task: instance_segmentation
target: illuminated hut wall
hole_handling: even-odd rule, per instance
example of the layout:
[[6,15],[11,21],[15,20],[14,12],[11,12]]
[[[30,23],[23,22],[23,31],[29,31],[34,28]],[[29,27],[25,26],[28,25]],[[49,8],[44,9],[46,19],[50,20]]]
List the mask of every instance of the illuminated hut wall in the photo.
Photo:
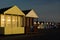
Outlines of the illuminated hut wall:
[[15,34],[24,34],[24,19],[23,21],[24,17],[24,13],[16,6],[13,6],[7,10],[3,13],[0,14],[0,34],[6,34],[4,35]]
[[33,25],[33,19],[39,18],[38,17],[34,10],[33,9],[31,10],[25,10],[23,11],[25,14],[26,15],[25,20],[25,31],[26,33],[30,33],[30,29]]

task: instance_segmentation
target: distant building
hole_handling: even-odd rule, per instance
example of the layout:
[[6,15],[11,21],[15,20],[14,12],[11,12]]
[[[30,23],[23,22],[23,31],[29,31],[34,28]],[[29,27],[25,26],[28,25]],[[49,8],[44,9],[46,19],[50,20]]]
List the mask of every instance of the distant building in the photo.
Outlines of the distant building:
[[59,28],[60,30],[60,22],[56,23],[57,28]]

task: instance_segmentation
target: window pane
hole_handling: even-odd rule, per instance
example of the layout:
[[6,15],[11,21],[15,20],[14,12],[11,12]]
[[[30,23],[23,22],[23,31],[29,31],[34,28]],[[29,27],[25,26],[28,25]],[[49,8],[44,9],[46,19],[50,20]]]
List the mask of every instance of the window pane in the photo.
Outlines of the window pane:
[[21,19],[19,15],[18,17],[18,27],[22,26],[21,25],[21,21],[20,23]]
[[4,27],[4,21],[5,23],[4,15],[1,15],[1,27]]
[[7,27],[11,27],[11,16],[10,15],[6,15],[6,25]]
[[20,16],[18,16],[18,26],[21,27],[23,26],[21,25],[25,25],[21,23],[23,23],[22,19],[24,19]]
[[17,27],[17,16],[12,16],[12,27]]

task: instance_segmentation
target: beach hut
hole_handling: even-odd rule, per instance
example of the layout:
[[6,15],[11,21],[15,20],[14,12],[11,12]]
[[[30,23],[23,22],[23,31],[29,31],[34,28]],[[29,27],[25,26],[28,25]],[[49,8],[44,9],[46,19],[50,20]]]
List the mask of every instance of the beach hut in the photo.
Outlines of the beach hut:
[[8,35],[15,34],[24,34],[24,18],[25,14],[16,6],[15,5],[10,7],[0,9],[0,34]]
[[31,30],[31,28],[34,29],[33,22],[33,20],[38,18],[37,14],[36,13],[33,9],[29,9],[31,10],[23,10],[23,11],[25,15],[25,33],[31,33],[31,31],[35,32],[33,31],[35,30]]

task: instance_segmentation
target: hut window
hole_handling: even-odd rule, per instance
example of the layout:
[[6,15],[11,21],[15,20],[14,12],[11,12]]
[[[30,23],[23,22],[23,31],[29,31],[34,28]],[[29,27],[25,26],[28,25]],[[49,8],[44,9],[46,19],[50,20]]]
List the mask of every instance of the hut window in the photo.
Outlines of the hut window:
[[21,27],[22,25],[22,17],[20,16],[18,16],[18,27]]
[[12,16],[12,27],[17,27],[17,16]]
[[6,15],[5,21],[6,25],[6,27],[11,27],[11,16],[10,15]]
[[25,17],[21,16],[21,26],[24,27],[24,18]]
[[5,26],[4,23],[5,22],[4,15],[1,15],[1,27],[4,27]]
[[18,22],[17,23],[17,27],[20,27],[21,23],[20,25],[20,17],[18,16],[17,18]]

